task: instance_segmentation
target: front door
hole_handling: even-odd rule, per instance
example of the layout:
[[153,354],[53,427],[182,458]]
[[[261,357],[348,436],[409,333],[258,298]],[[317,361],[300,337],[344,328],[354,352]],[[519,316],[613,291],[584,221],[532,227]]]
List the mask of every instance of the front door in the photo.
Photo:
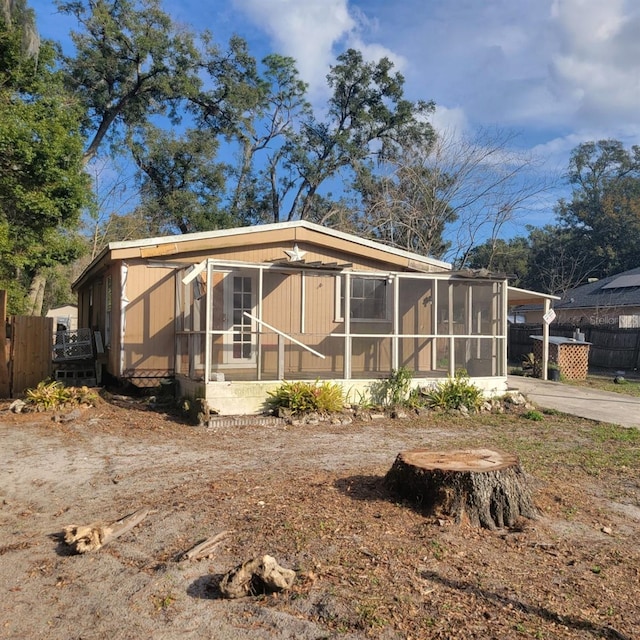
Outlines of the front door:
[[226,293],[225,298],[225,315],[228,332],[226,334],[225,363],[230,364],[256,364],[256,345],[255,322],[244,314],[247,313],[255,316],[256,304],[256,277],[254,273],[248,272],[231,272],[225,278]]

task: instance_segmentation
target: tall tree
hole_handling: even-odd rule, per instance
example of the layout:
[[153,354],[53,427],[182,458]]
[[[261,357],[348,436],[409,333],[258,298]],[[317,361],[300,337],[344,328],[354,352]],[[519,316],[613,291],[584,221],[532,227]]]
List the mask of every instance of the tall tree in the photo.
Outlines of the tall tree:
[[[393,71],[391,63],[386,58],[376,63],[365,62],[359,52],[350,49],[340,57],[327,77],[331,93],[324,119],[315,117],[305,97],[306,85],[300,80],[293,60],[279,55],[268,55],[259,66],[248,51],[244,41],[234,37],[225,53],[215,49],[207,52],[205,65],[208,75],[208,89],[189,99],[200,128],[225,139],[235,152],[237,160],[228,170],[226,188],[220,202],[230,221],[245,223],[309,218],[335,225],[337,218],[331,215],[334,210],[343,212],[355,173],[368,163],[372,165],[395,154],[402,145],[427,144],[434,132],[425,117],[433,110],[433,105],[422,102],[413,103],[403,98],[404,78]],[[338,188],[336,197],[321,187],[329,184]]]
[[76,50],[75,55],[64,57],[67,85],[83,103],[85,110],[84,130],[89,140],[83,160],[87,163],[95,157],[104,140],[121,141],[128,128],[144,124],[150,117],[160,115],[179,120],[185,96],[196,95],[201,84],[198,75],[201,59],[191,34],[177,29],[170,18],[161,8],[159,0],[58,0],[57,4],[61,12],[74,16],[80,28],[70,34]]
[[598,258],[585,251],[580,237],[571,230],[559,225],[546,225],[540,228],[528,227],[530,250],[527,276],[524,282],[524,287],[543,291],[554,294],[562,295],[571,288],[583,283],[594,270],[598,268]]
[[501,273],[511,277],[511,284],[520,287],[527,287],[529,276],[531,249],[529,238],[520,236],[507,240],[501,238],[489,239],[483,243],[475,246],[469,253],[467,266],[473,269],[486,269],[494,273]]
[[472,249],[487,239],[493,241],[500,237],[505,225],[524,213],[535,199],[549,188],[546,180],[540,178],[536,172],[537,159],[529,154],[516,152],[512,150],[513,134],[499,130],[484,130],[472,137],[457,136],[447,133],[440,133],[435,140],[422,145],[410,144],[388,159],[383,173],[369,172],[368,181],[359,184],[365,198],[360,227],[363,233],[369,233],[397,246],[452,261],[460,268],[467,266]]
[[468,266],[472,268],[485,268],[495,273],[504,273],[512,278],[511,283],[516,286],[562,295],[569,289],[585,281],[594,266],[593,259],[586,253],[580,250],[579,239],[567,228],[556,225],[546,225],[542,227],[527,226],[528,236],[518,236],[509,240],[499,239],[488,240],[472,249],[469,255]]
[[224,211],[220,210],[219,203],[225,182],[223,166],[213,162],[217,149],[217,141],[208,131],[188,130],[180,137],[147,124],[138,139],[130,140],[129,145],[141,176],[141,200],[140,211],[148,221],[151,228],[155,228],[157,235],[176,232],[185,233],[232,226]]
[[274,219],[308,218],[322,185],[332,178],[346,180],[369,161],[381,162],[395,155],[402,146],[429,144],[434,136],[432,125],[426,119],[434,110],[434,104],[422,101],[412,102],[404,98],[404,77],[393,70],[393,64],[385,57],[376,63],[365,62],[360,51],[349,49],[339,57],[326,78],[332,92],[328,102],[327,117],[321,120],[310,115],[305,118],[299,129],[287,142],[283,150],[281,168],[282,172],[277,184],[273,177],[270,181],[271,190],[279,189],[271,200],[281,206],[273,212]]
[[640,264],[637,241],[640,236],[640,146],[634,146],[628,151],[619,140],[602,140],[580,144],[572,153],[569,166],[568,179],[573,188],[571,201],[560,200],[557,210],[558,222],[574,235],[581,251],[591,256],[593,264],[592,276],[601,277],[636,267]]
[[6,234],[1,250],[2,278],[12,293],[10,300],[12,310],[38,314],[46,268],[55,262],[68,263],[78,254],[79,245],[67,231],[77,224],[82,207],[88,203],[90,194],[88,178],[83,172],[81,163],[83,139],[80,133],[81,112],[75,99],[64,90],[60,74],[54,70],[56,51],[50,42],[40,42],[33,34],[33,14],[22,0],[11,4],[0,13],[0,156],[3,160],[0,169],[0,226]]

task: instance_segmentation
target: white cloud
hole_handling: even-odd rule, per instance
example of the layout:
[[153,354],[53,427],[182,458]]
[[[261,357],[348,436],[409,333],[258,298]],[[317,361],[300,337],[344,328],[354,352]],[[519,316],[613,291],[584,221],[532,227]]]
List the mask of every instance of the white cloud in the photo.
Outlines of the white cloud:
[[392,61],[396,70],[402,70],[406,65],[406,58],[381,43],[368,41],[364,36],[374,34],[378,29],[378,22],[366,16],[362,11],[345,0],[270,0],[235,0],[235,4],[256,24],[265,30],[272,39],[278,52],[295,58],[300,76],[309,84],[312,99],[321,97],[327,92],[326,77],[338,54],[349,47],[361,51],[365,60],[374,61],[387,57]]
[[319,85],[324,85],[329,66],[334,59],[333,48],[336,43],[343,41],[358,28],[356,20],[349,10],[347,0],[306,0],[302,3],[298,0],[236,0],[236,5],[246,13],[252,21],[262,26],[274,41],[278,52],[295,58],[300,75],[311,87],[312,93],[316,91]]
[[347,42],[348,48],[352,48],[360,51],[366,61],[377,62],[384,57],[388,58],[394,65],[394,71],[402,71],[407,65],[407,60],[401,55],[382,45],[377,43],[369,44],[365,43],[358,35],[352,34]]
[[568,111],[573,112],[577,123],[588,126],[637,122],[640,93],[640,37],[640,7],[635,0],[609,0],[605,3],[600,0],[555,0],[552,13],[559,39],[560,49],[551,62],[550,85],[558,99],[565,103]]
[[454,135],[455,136],[465,134],[468,130],[468,123],[466,115],[463,109],[459,107],[448,108],[437,104],[435,112],[429,119],[432,125],[436,131]]

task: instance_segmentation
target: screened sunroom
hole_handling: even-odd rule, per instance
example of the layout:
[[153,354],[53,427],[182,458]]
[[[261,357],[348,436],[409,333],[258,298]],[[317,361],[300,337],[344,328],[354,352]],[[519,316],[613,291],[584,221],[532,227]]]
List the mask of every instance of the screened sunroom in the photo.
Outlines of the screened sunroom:
[[182,270],[177,279],[176,307],[176,376],[206,384],[241,381],[264,382],[300,379],[326,379],[350,381],[385,378],[401,367],[411,370],[415,378],[444,378],[463,368],[473,377],[506,376],[506,336],[507,280],[467,277],[454,272],[428,273],[355,271],[345,264],[326,265],[245,264],[210,259]]

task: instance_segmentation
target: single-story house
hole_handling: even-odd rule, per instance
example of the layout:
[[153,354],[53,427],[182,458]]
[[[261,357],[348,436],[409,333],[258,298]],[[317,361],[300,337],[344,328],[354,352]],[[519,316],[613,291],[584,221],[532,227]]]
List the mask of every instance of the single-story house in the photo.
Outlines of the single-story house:
[[55,331],[72,331],[77,329],[78,310],[77,305],[68,304],[50,308],[47,312],[46,317],[54,318],[53,329]]
[[140,240],[110,243],[92,262],[73,285],[78,297],[79,325],[98,333],[105,373],[142,385],[168,377],[176,379],[182,395],[205,398],[210,408],[226,415],[261,412],[268,392],[285,380],[334,380],[354,399],[367,392],[371,384],[404,366],[413,372],[415,385],[445,378],[463,367],[489,395],[506,391],[507,306],[541,301],[548,307],[551,296],[510,288],[505,277],[481,272],[454,272],[447,263],[304,221],[298,221]]
[[[604,278],[591,280],[586,284],[570,289],[553,304],[557,323],[579,327],[600,326],[615,328],[640,328],[640,267]],[[540,303],[535,303],[518,306],[512,310],[512,314],[517,314],[525,324],[540,323],[545,311]]]
[[592,282],[569,290],[554,307],[559,322],[563,324],[571,324],[577,326],[584,326],[588,325],[627,328],[640,328],[640,267]]

